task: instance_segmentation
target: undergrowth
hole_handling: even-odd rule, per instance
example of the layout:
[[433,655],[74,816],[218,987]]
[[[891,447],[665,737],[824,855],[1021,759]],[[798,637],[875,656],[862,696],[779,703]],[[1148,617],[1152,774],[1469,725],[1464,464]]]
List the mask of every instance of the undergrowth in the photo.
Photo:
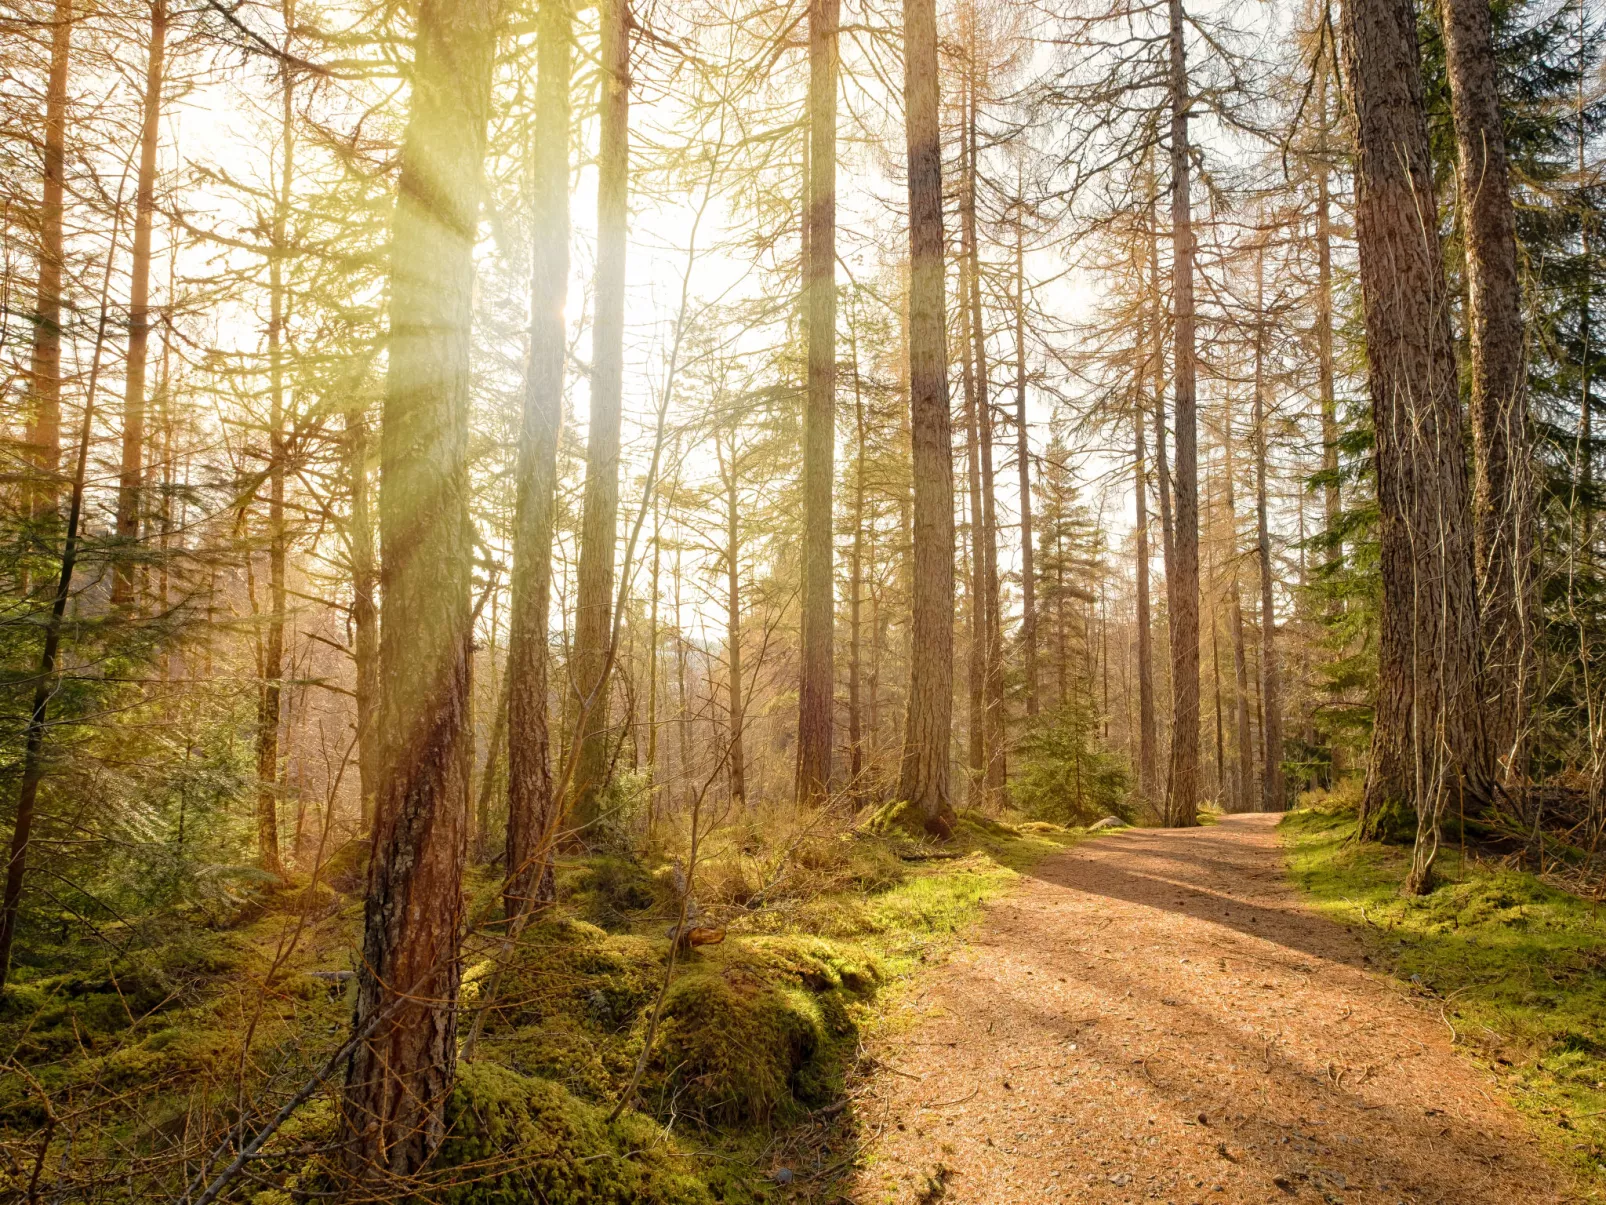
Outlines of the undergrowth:
[[[559,904],[525,932],[510,957],[493,928],[471,938],[465,950],[463,1035],[482,1012],[482,1032],[450,1103],[448,1135],[419,1197],[464,1205],[542,1201],[750,1202],[812,1198],[858,1149],[858,1124],[844,1092],[865,1029],[884,1007],[886,991],[943,950],[1018,873],[1081,835],[1041,821],[1016,826],[966,815],[942,846],[854,829],[845,821],[780,816],[723,826],[703,842],[695,883],[699,925],[724,931],[724,941],[678,953],[665,991],[670,925],[679,910],[675,868],[687,851],[670,831],[649,850],[570,859],[559,868]],[[247,1130],[261,1124],[343,1039],[349,1023],[352,953],[361,919],[360,875],[338,875],[336,892],[253,901],[222,922],[194,923],[63,949],[56,961],[25,966],[0,1007],[0,1057],[25,1073],[0,1077],[0,1190],[26,1190],[37,1165],[42,1193],[93,1199],[126,1185],[150,1200],[176,1196],[204,1151],[215,1148],[246,1106]],[[231,1198],[277,1205],[327,1192],[337,1126],[333,1083],[276,1136]],[[471,911],[495,906],[495,872],[470,880]],[[641,1065],[639,1086],[616,1121],[608,1119]],[[65,1142],[80,1158],[55,1172]]]
[[1530,1119],[1546,1148],[1583,1180],[1595,1200],[1606,1196],[1606,916],[1598,905],[1548,887],[1530,873],[1485,864],[1452,848],[1442,855],[1443,884],[1424,898],[1400,894],[1408,863],[1408,849],[1352,841],[1356,815],[1341,802],[1307,796],[1308,807],[1289,813],[1282,823],[1292,876],[1320,911],[1363,931],[1371,940],[1371,957],[1453,1028],[1457,1047],[1494,1073],[1520,1111]]

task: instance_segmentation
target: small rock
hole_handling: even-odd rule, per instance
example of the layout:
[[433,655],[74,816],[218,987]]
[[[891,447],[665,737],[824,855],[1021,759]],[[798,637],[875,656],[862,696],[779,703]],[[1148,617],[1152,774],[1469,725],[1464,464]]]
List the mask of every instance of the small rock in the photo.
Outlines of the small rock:
[[1112,815],[1104,818],[1091,825],[1089,831],[1099,831],[1128,826],[1126,822],[1118,817]]
[[1119,1173],[1109,1177],[1109,1182],[1116,1187],[1123,1187],[1130,1183],[1131,1177],[1125,1173]]
[[782,1167],[775,1171],[772,1178],[780,1185],[788,1185],[792,1183],[794,1175],[791,1169],[786,1167]]

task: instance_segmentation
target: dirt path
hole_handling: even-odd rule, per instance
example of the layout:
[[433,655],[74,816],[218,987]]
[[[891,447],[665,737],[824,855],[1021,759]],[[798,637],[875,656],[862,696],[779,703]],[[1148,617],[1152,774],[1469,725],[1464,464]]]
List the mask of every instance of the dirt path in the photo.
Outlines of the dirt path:
[[909,1000],[919,1019],[875,1052],[881,1066],[859,1111],[871,1141],[851,1198],[858,1202],[942,1200],[953,1202],[1266,1202],[1270,1201],[1519,1203],[1560,1201],[1558,1181],[1509,1107],[1496,1102],[1483,1075],[1452,1052],[1448,1025],[1364,969],[1360,939],[1302,907],[1287,883],[1275,816],[1242,816],[1197,831],[1130,830],[1054,856],[990,912],[979,932]]

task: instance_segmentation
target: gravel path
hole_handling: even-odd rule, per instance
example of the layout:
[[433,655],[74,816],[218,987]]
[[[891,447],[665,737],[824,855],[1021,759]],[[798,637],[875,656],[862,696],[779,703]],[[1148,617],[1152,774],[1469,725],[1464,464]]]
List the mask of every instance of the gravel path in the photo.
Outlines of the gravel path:
[[1302,907],[1287,882],[1275,817],[1253,815],[1194,830],[1132,830],[1093,841],[1048,860],[990,912],[975,936],[910,995],[907,1021],[874,1054],[879,1068],[858,1108],[869,1144],[850,1198],[857,1202],[1282,1202],[1550,1202],[1562,1200],[1556,1178],[1510,1108],[1495,1099],[1486,1077],[1454,1053],[1445,1021],[1367,969],[1360,938]]

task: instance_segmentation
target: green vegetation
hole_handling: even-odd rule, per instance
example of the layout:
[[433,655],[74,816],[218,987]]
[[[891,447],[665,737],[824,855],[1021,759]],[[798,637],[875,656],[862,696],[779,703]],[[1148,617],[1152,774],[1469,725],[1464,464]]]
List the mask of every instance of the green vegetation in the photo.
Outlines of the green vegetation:
[[[678,952],[656,1026],[650,1025],[671,953],[665,925],[679,912],[672,853],[578,857],[559,866],[559,903],[507,952],[494,928],[469,940],[461,1037],[482,1018],[474,1059],[463,1067],[447,1112],[448,1138],[424,1178],[424,1197],[460,1205],[524,1202],[754,1202],[781,1195],[773,1172],[823,1180],[856,1140],[858,1122],[843,1100],[856,1052],[887,991],[941,951],[1018,873],[1081,835],[1041,821],[1014,825],[967,815],[942,847],[812,819],[797,830],[770,816],[763,827],[781,836],[759,844],[737,823],[707,838],[694,885],[701,923],[724,930],[724,941]],[[0,1052],[27,1072],[0,1078],[0,1141],[26,1153],[69,1100],[78,1171],[65,1182],[84,1195],[125,1179],[151,1200],[177,1194],[184,1168],[217,1142],[242,1085],[256,1127],[345,1039],[351,1006],[346,971],[361,915],[360,884],[342,872],[339,891],[262,889],[217,924],[203,918],[119,934],[126,946],[63,946],[59,964],[24,967],[0,1012]],[[335,1078],[271,1141],[257,1167],[262,1180],[282,1186],[257,1200],[277,1203],[326,1184],[321,1151],[336,1134]],[[644,1069],[632,1106],[608,1121],[640,1060]],[[475,901],[493,899],[498,884],[490,873],[472,883]]]
[[1411,898],[1399,893],[1408,863],[1408,850],[1350,840],[1356,820],[1352,811],[1322,797],[1306,797],[1315,805],[1289,814],[1282,823],[1294,880],[1324,913],[1364,931],[1373,941],[1371,958],[1427,1002],[1436,1002],[1461,1049],[1493,1072],[1550,1150],[1597,1190],[1606,1189],[1606,917],[1600,905],[1551,888],[1531,874],[1486,865],[1469,855],[1463,863],[1454,852],[1443,861],[1445,882],[1427,897]]

